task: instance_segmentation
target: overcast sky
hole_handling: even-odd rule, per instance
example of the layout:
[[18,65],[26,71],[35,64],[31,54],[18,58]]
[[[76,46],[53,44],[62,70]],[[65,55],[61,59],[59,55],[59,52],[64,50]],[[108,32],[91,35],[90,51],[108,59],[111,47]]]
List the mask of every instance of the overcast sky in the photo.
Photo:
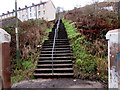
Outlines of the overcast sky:
[[[83,6],[87,4],[89,4],[94,0],[52,0],[56,8],[57,7],[59,6],[62,7],[66,10],[69,10],[74,8],[74,6],[80,6],[78,5]],[[6,13],[8,11],[12,11],[15,7],[15,0],[1,0],[0,5],[0,16],[2,13]],[[22,7],[21,8],[25,7],[25,5],[29,6],[33,4],[32,3],[38,4],[41,0],[21,0],[17,0],[18,2],[18,7]],[[46,0],[42,0],[43,1],[48,1]]]

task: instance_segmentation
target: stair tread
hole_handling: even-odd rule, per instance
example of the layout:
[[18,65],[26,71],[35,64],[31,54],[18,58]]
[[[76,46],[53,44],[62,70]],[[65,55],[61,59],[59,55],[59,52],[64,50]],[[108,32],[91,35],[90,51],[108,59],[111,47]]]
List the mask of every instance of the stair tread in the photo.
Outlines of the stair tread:
[[[55,44],[68,44],[69,46],[69,42],[55,42]],[[44,44],[53,44],[53,42],[44,42]]]
[[[73,53],[59,53],[61,54],[56,53],[58,54],[53,54],[53,55],[73,55]],[[52,54],[41,54],[42,55],[52,55]]]
[[[69,43],[68,39],[67,41],[62,40],[64,41],[58,40],[60,41],[55,41],[56,43],[65,43],[63,42],[68,43]],[[44,43],[53,43],[54,41],[48,40],[49,41],[44,41]]]
[[[59,51],[53,51],[56,52],[67,52],[72,50],[61,50]],[[43,50],[40,52],[52,52],[52,49],[51,51],[47,51]]]
[[[58,41],[59,40],[55,41],[57,44],[58,43],[69,43],[69,40],[60,40]],[[48,40],[49,41],[44,41],[44,43],[53,43],[54,41]]]
[[[68,66],[73,64],[54,64],[53,65],[53,66],[67,66],[68,65]],[[52,66],[52,65],[53,64],[43,64],[41,65],[36,65],[39,66]]]
[[[51,46],[47,46],[43,45],[43,47],[53,47]],[[70,45],[59,45],[62,46],[72,46]],[[59,46],[54,46],[57,47]]]
[[[69,45],[69,43],[67,42],[61,42],[59,43],[54,43],[56,44],[64,44]],[[52,44],[54,44],[51,42],[49,43],[45,43],[42,45],[49,44],[47,45]]]
[[[52,73],[41,73],[37,74],[33,74],[36,76],[39,75],[37,76],[49,75],[53,75]],[[75,75],[72,73],[54,73],[54,75],[71,75]]]
[[[49,59],[53,58],[50,56],[46,57],[40,57],[40,59]],[[52,57],[54,58],[71,58],[71,56],[63,56],[65,57]]]
[[[60,45],[56,45],[57,47],[60,46],[71,46],[68,44],[63,44],[65,45],[60,44],[62,45],[58,44]],[[49,44],[43,44],[43,46],[49,46],[49,47],[54,45],[51,44],[47,45]]]
[[[73,60],[53,60],[53,62],[64,62],[71,61]],[[52,62],[52,60],[44,60],[42,61],[37,61],[40,62]]]
[[[67,39],[55,39],[58,40],[69,40]],[[53,39],[48,39],[51,40],[55,40]]]
[[[73,68],[53,68],[53,70],[64,70],[62,71],[67,70],[73,70]],[[47,70],[52,70],[52,68],[41,68],[37,69],[34,70],[38,71]]]
[[[70,49],[72,48],[53,48],[55,49]],[[45,49],[53,49],[52,47],[50,48],[42,48]]]
[[[60,21],[59,30],[57,39],[55,41],[55,49],[53,53],[54,56],[52,61],[52,51],[54,39],[55,29],[57,25],[58,21],[57,21],[52,29],[52,32],[49,32],[49,40],[45,40],[42,45],[42,48],[38,63],[36,67],[38,67],[35,70],[34,76],[40,78],[45,78],[43,77],[51,78],[56,77],[54,78],[58,77],[56,78],[73,77],[74,75],[73,70],[72,55],[73,57],[72,49],[68,38],[67,37],[67,31],[66,33],[64,25],[61,20]],[[54,69],[54,73],[52,73],[52,69],[53,71]],[[52,68],[53,65],[53,69]]]

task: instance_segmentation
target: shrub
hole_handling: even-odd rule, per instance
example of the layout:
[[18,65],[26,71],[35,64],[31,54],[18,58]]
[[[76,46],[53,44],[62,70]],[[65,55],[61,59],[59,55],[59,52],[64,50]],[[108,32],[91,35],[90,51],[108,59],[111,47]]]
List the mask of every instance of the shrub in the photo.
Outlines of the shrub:
[[52,26],[52,22],[47,22],[43,20],[27,20],[29,21],[19,22],[19,29],[18,27],[19,33],[19,38],[20,54],[20,59],[18,60],[16,60],[16,49],[15,45],[16,46],[15,29],[15,24],[12,24],[5,27],[4,28],[12,37],[10,48],[11,50],[10,54],[11,58],[11,66],[12,74],[11,72],[12,80],[13,82],[17,82],[25,79],[29,79],[33,78],[33,75],[36,64],[40,53],[40,47],[38,50],[37,45],[41,45],[45,39],[47,39],[49,32],[50,31]]
[[[79,32],[78,31],[75,27],[74,29],[75,25],[74,24],[64,19],[63,20],[64,24],[66,28],[67,33],[69,37],[68,38],[70,39],[70,43],[72,46],[73,52],[76,58],[74,66],[74,76],[78,78],[85,79],[96,80],[104,82],[102,83],[107,83],[107,62],[106,53],[107,49],[106,51],[106,47],[105,41],[102,45],[103,40],[98,39],[100,40],[98,41],[96,40],[95,42],[91,41],[88,39],[83,35]],[[101,52],[101,50],[102,50],[105,49],[104,51],[106,52]]]

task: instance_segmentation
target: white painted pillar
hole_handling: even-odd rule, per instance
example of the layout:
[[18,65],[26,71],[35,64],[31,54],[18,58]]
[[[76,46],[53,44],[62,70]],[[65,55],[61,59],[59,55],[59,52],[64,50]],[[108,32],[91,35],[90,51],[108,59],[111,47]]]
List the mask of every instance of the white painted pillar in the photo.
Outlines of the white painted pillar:
[[120,84],[119,80],[120,82],[120,56],[117,60],[117,56],[120,51],[119,48],[120,50],[120,38],[119,37],[120,33],[120,29],[115,29],[117,30],[113,30],[109,31],[106,35],[106,39],[108,40],[108,87],[111,88],[119,88],[120,90],[119,86]]
[[10,46],[11,37],[6,31],[0,28],[0,90],[6,88],[11,88],[10,73],[10,47],[9,44]]
[[3,84],[2,77],[2,44],[0,44],[0,90],[2,90],[2,82]]

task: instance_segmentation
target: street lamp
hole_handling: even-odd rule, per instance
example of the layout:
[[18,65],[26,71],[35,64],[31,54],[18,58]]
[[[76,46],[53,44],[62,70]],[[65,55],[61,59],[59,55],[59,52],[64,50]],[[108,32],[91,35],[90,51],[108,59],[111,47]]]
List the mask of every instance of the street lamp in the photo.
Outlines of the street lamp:
[[18,29],[18,20],[17,15],[18,17],[17,12],[17,0],[15,0],[15,10],[16,22],[16,26],[15,30],[16,36],[16,59],[19,59],[20,55],[19,46],[19,42]]

